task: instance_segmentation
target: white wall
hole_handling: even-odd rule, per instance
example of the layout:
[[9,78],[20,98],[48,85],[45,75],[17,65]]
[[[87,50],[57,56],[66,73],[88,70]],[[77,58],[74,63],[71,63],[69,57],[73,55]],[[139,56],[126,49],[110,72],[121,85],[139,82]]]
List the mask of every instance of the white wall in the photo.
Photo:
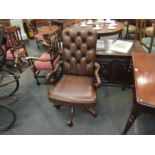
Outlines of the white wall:
[[15,25],[20,27],[21,29],[21,33],[23,40],[24,40],[28,39],[26,34],[24,30],[22,19],[11,19],[10,22],[12,26]]

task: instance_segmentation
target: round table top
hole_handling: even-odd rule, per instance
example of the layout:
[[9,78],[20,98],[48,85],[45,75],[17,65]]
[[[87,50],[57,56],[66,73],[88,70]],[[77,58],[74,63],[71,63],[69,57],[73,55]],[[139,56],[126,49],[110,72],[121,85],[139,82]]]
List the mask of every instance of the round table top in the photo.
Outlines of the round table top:
[[110,23],[102,23],[98,25],[100,25],[100,29],[98,29],[98,30],[94,28],[95,24],[93,24],[82,26],[80,24],[76,24],[73,26],[76,26],[77,28],[77,26],[82,28],[83,26],[83,28],[86,27],[84,28],[91,27],[96,30],[97,33],[99,36],[108,36],[118,34],[123,30],[123,26],[124,26],[122,22],[116,22],[115,25],[111,26],[113,27],[108,27],[112,24]]
[[43,26],[39,28],[38,29],[38,33],[42,35],[48,35],[54,33],[58,30],[58,26]]
[[112,28],[113,29],[109,28],[109,25],[111,24],[105,24],[107,23],[101,24],[101,30],[97,30],[97,33],[101,36],[107,36],[116,34],[120,33],[123,29],[123,25],[124,27],[123,23],[119,22],[116,22],[116,25],[112,26],[115,27],[114,29]]

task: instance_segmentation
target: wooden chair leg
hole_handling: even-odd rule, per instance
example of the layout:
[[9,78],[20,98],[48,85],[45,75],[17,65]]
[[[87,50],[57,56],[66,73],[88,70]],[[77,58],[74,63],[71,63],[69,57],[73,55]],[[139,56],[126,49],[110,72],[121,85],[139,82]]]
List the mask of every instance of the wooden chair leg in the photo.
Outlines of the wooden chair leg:
[[132,111],[131,114],[130,114],[125,127],[123,133],[122,131],[122,135],[126,135],[129,130],[135,121],[138,116],[140,115],[140,111],[137,106],[133,105]]
[[37,85],[40,86],[40,83],[37,77],[35,77]]
[[85,108],[84,110],[91,114],[92,115],[94,116],[92,117],[97,117],[97,113],[91,108]]
[[38,49],[40,49],[39,42],[36,40],[37,45]]
[[40,82],[37,76],[39,75],[34,72],[34,77],[36,80],[37,85],[41,86],[40,85]]
[[22,68],[21,70],[20,64],[17,64],[17,68],[20,74],[21,72],[22,74]]
[[70,128],[71,127],[73,126],[73,122],[72,122],[74,114],[75,108],[76,107],[71,107],[67,118],[67,124]]

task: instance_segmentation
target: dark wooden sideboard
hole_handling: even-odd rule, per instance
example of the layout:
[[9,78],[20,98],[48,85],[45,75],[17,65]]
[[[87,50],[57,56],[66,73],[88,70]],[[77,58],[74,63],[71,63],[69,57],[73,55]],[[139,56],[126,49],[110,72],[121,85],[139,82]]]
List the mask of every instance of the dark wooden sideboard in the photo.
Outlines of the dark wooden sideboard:
[[100,65],[100,69],[99,73],[101,80],[102,84],[105,85],[117,86],[126,87],[131,87],[133,83],[132,77],[133,79],[132,72],[132,58],[131,53],[134,52],[144,51],[144,50],[141,45],[138,41],[134,41],[133,45],[129,52],[124,54],[125,53],[121,53],[109,50],[110,47],[114,41],[112,40],[107,40],[106,43],[106,48],[103,50],[97,50],[97,61]]

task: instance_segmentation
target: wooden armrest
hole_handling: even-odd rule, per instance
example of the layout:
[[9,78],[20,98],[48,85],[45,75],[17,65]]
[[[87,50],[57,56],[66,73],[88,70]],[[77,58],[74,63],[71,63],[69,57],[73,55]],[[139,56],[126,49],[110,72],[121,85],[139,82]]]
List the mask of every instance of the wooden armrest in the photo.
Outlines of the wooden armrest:
[[63,61],[61,61],[55,65],[54,69],[50,71],[47,75],[47,78],[46,76],[47,81],[50,81],[52,75],[57,72],[60,66],[62,65]]
[[54,72],[56,72],[63,63],[63,61],[60,61],[60,62],[56,64],[54,68]]
[[45,41],[41,41],[41,43],[45,46],[50,47],[50,45],[44,40]]
[[98,88],[101,86],[101,82],[100,78],[98,74],[100,67],[100,65],[99,64],[95,62],[95,79],[96,77],[95,87]]
[[36,60],[45,62],[49,61],[53,61],[59,56],[61,56],[61,54],[62,53],[58,52],[57,53],[54,57],[49,59],[44,59],[46,58],[42,59],[37,57],[29,56],[24,59],[28,60]]
[[29,56],[24,59],[29,60],[36,60],[45,62],[50,61],[52,61],[52,59],[42,59],[37,57]]

